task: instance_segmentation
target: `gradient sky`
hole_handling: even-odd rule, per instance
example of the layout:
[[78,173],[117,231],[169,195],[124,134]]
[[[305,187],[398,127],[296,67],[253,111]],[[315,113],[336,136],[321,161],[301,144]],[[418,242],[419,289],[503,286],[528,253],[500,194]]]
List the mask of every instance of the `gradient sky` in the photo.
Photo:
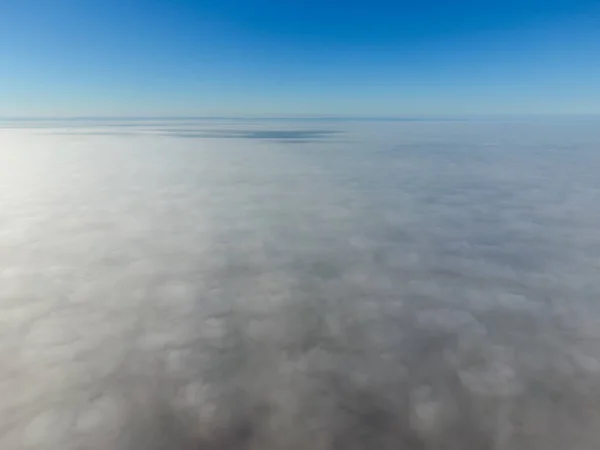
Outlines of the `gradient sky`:
[[600,114],[600,0],[415,0],[411,1],[257,0],[0,0],[0,116],[83,116],[304,115],[412,116],[500,114]]

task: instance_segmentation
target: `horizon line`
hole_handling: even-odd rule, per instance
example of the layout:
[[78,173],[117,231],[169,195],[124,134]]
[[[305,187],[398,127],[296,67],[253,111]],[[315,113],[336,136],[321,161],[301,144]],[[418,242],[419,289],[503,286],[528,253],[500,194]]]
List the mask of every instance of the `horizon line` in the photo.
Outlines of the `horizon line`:
[[0,121],[67,121],[72,120],[76,121],[101,120],[146,120],[150,121],[155,120],[329,120],[360,121],[459,121],[483,119],[547,118],[600,118],[600,113],[534,113],[504,114],[486,113],[484,114],[449,115],[421,115],[417,116],[399,115],[364,116],[358,115],[310,115],[306,114],[276,115],[242,115],[238,114],[224,115],[103,115],[37,116],[0,116]]

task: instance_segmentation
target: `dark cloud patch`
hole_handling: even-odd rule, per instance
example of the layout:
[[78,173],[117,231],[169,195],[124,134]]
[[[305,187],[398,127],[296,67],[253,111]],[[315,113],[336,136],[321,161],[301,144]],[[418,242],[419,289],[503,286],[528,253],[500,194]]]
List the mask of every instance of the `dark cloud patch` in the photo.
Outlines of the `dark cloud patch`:
[[186,138],[195,139],[241,139],[260,140],[279,143],[297,143],[320,142],[329,141],[335,136],[341,134],[341,130],[322,129],[324,130],[314,129],[303,130],[291,129],[276,129],[272,130],[266,129],[253,130],[227,129],[208,129],[194,128],[172,129],[131,129],[126,131],[120,130],[108,130],[104,131],[90,130],[77,130],[55,131],[50,133],[53,134],[72,136],[111,136],[115,137],[134,136],[149,136]]
[[325,141],[340,133],[339,130],[278,130],[264,130],[209,130],[205,131],[197,130],[173,130],[166,133],[167,135],[185,138],[203,138],[226,139],[244,139],[261,140],[278,142],[299,143],[319,141]]

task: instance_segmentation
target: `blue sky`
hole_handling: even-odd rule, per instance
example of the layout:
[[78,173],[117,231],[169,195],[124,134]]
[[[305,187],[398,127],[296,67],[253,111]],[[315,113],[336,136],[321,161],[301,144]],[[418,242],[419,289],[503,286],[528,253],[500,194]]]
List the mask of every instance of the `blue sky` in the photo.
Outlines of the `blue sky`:
[[600,1],[578,0],[473,0],[371,1],[295,0],[162,0],[1,0],[0,5],[0,116],[140,116],[239,115],[306,115],[415,116],[501,114],[600,114]]

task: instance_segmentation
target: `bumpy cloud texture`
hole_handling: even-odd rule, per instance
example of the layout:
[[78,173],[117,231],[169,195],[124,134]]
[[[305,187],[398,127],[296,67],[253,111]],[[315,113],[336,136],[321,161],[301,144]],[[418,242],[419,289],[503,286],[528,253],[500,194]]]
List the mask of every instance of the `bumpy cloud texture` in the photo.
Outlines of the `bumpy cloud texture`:
[[600,184],[600,132],[584,123],[254,123],[140,123],[120,124],[49,124],[0,130],[0,441],[1,449],[375,449],[514,450],[597,449],[600,396],[599,312]]

